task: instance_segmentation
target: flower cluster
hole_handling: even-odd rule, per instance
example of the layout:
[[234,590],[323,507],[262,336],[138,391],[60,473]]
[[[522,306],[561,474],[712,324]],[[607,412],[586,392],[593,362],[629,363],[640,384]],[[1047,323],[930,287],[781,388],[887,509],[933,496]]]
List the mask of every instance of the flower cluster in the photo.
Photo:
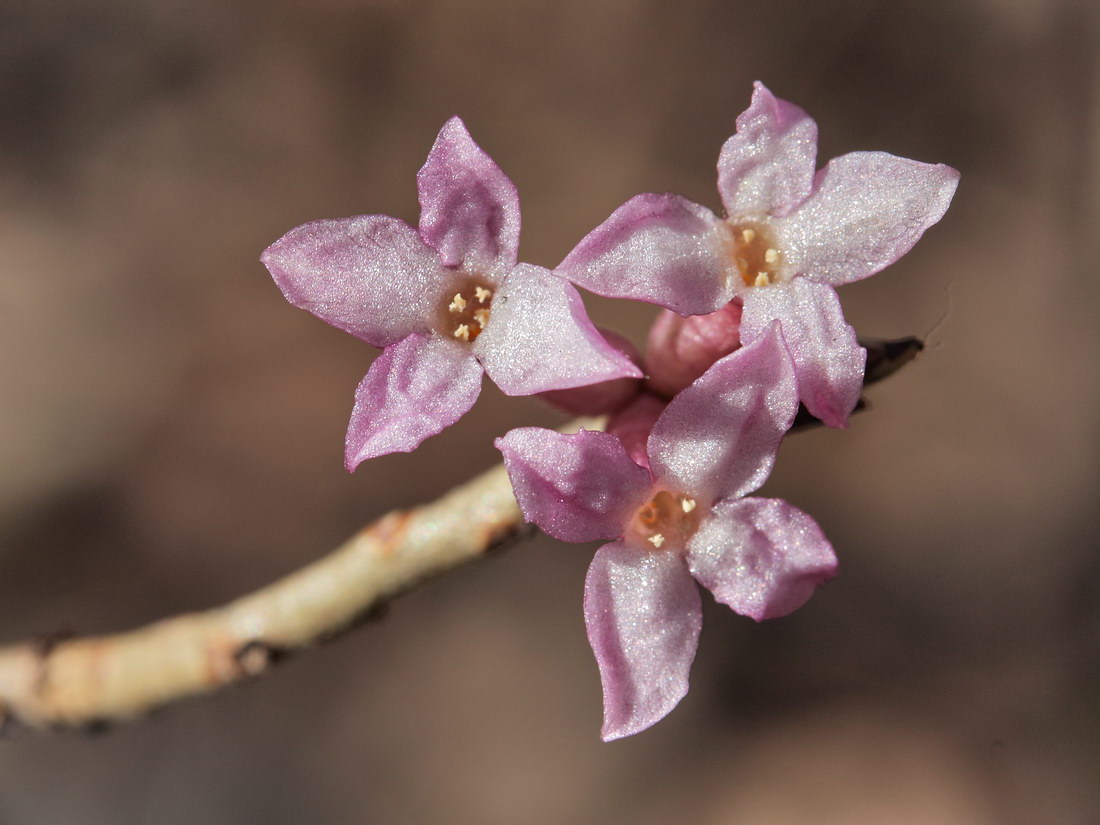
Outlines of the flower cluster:
[[[875,273],[902,256],[945,213],[958,181],[956,170],[873,152],[851,152],[816,170],[816,125],[802,109],[775,97],[760,83],[718,158],[718,185],[724,216],[672,194],[642,194],[628,201],[592,232],[553,271],[518,261],[519,207],[515,186],[471,137],[458,117],[445,124],[417,177],[421,214],[417,229],[384,214],[318,221],[296,228],[266,250],[262,259],[289,302],[383,349],[358,387],[345,445],[349,471],[368,458],[413,448],[459,419],[476,401],[484,372],[508,395],[535,395],[572,412],[609,415],[606,431],[565,434],[538,428],[516,428],[497,441],[524,517],[563,541],[607,540],[592,561],[585,587],[584,614],[603,683],[605,740],[634,734],[665,716],[685,694],[701,623],[699,584],[736,612],[757,620],[785,615],[803,604],[837,569],[833,549],[812,517],[782,500],[750,497],[765,481],[800,405],[829,426],[845,427],[863,386],[866,354],[843,316],[834,287]],[[644,359],[629,342],[592,326],[574,284],[604,296],[647,301],[664,307],[651,329]]]

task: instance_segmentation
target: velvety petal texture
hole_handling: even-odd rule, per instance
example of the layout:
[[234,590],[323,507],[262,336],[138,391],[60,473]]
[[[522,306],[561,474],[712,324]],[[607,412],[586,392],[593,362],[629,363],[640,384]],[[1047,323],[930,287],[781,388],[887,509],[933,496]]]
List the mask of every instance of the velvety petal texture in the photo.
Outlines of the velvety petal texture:
[[947,165],[922,163],[881,152],[856,152],[833,159],[818,173],[812,196],[787,218],[774,224],[777,238],[784,251],[786,267],[817,282],[839,285],[872,275],[905,255],[928,228],[943,218],[958,185],[959,173]]
[[780,444],[798,409],[798,396],[793,365],[777,323],[772,325],[754,342],[719,360],[700,378],[671,401],[654,426],[648,442],[650,466],[656,480],[674,491],[696,497],[707,504],[723,499],[742,496],[758,488],[770,473]]
[[845,427],[862,391],[866,350],[859,345],[854,329],[846,323],[838,296],[832,287],[801,278],[790,282],[754,289],[744,300],[741,330],[742,341],[749,342],[764,334],[777,319],[781,322],[784,338],[794,359],[800,398],[810,412],[831,427]]
[[600,295],[655,303],[683,315],[694,315],[715,311],[733,297],[732,287],[727,283],[727,264],[723,256],[723,237],[719,219],[708,209],[679,196],[668,194],[642,194],[633,198],[615,211],[605,222],[588,234],[564,260],[555,271],[570,281]]
[[290,304],[308,311],[325,321],[378,347],[386,347],[412,333],[429,330],[429,317],[448,276],[434,252],[409,225],[397,219],[377,214],[333,220],[316,220],[293,229],[265,250],[261,258]]
[[768,215],[780,216],[787,213],[809,195],[814,180],[817,146],[817,128],[815,122],[798,106],[777,98],[763,84],[756,82],[750,106],[737,117],[736,132],[722,147],[718,163],[718,189],[728,216],[736,220],[741,217]]
[[749,498],[719,503],[688,544],[687,562],[692,575],[720,601],[743,615],[759,620],[786,615],[806,603],[816,587],[835,576],[837,563],[833,549],[816,522],[804,512],[779,499]]
[[697,646],[701,622],[701,605],[698,590],[681,557],[674,553],[643,553],[617,542],[603,546],[596,554],[589,569],[585,585],[584,608],[588,636],[600,669],[604,700],[603,740],[607,741],[637,733],[666,716],[688,691],[688,674]]
[[465,347],[435,336],[414,334],[387,348],[376,359],[355,392],[355,401],[346,438],[345,463],[350,472],[364,460],[389,453],[412,451],[425,439],[438,433],[455,422],[471,408],[479,395],[483,369]]
[[631,460],[618,439],[608,433],[584,431],[568,434],[533,427],[514,429],[494,442],[502,454],[518,502],[525,518],[553,537],[571,542],[621,537],[627,520],[648,498],[651,483],[649,473]]
[[424,240],[436,250],[445,265],[489,276],[506,273],[516,264],[520,229],[520,212],[518,194],[514,185],[494,161],[475,143],[461,120],[454,116],[442,128],[417,178],[417,183],[421,208],[420,233]]
[[519,264],[501,284],[493,300],[491,321],[472,347],[493,381],[507,395],[526,395],[544,391],[581,386],[624,377],[640,378],[643,374],[629,358],[606,341],[587,317],[581,297],[571,284],[547,270],[530,264]]
[[[563,390],[555,390],[537,394],[540,399],[572,415],[604,415],[620,409],[641,393],[643,379],[639,377],[626,377]],[[642,357],[630,340],[613,331],[599,328],[598,333],[613,347],[641,369]]]

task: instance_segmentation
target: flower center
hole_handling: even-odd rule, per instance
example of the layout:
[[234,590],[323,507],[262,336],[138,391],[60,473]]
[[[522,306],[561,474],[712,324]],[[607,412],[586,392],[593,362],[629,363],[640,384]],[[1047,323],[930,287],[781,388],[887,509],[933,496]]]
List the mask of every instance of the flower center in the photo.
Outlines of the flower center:
[[767,286],[780,280],[778,270],[781,254],[768,229],[758,224],[744,223],[735,225],[728,224],[730,231],[726,239],[726,251],[741,280],[746,287],[756,287]]
[[675,494],[668,491],[660,491],[641,507],[634,516],[626,533],[657,550],[667,546],[671,549],[684,549],[687,541],[698,527],[701,517],[696,500],[687,496]]
[[492,283],[482,277],[463,273],[443,298],[440,305],[438,329],[444,336],[471,343],[478,337],[488,324],[491,316],[491,306],[493,295]]

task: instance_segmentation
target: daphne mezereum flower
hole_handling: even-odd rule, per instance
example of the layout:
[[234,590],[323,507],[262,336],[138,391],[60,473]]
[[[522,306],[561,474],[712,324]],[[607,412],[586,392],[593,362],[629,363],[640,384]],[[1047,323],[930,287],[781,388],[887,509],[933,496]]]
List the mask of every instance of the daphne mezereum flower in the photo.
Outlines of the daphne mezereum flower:
[[959,173],[947,165],[922,163],[879,152],[855,152],[833,159],[816,174],[817,125],[801,108],[775,97],[757,82],[749,108],[737,118],[736,133],[723,145],[718,162],[718,191],[727,216],[720,217],[704,207],[673,194],[643,194],[629,200],[580,242],[556,270],[566,278],[598,294],[653,302],[683,315],[710,314],[735,297],[744,302],[740,333],[743,344],[757,339],[773,320],[779,319],[794,359],[801,399],[810,412],[831,426],[844,426],[859,397],[865,356],[843,314],[834,287],[870,276],[902,257],[946,211],[957,185]]
[[776,322],[753,343],[719,360],[706,373],[666,405],[648,437],[647,467],[631,459],[619,438],[607,433],[582,431],[570,436],[538,428],[518,428],[497,440],[524,516],[555,538],[571,542],[610,539],[594,556],[586,581],[584,607],[588,636],[600,668],[604,697],[603,739],[610,740],[639,732],[665,716],[686,693],[701,624],[701,603],[696,581],[737,612],[758,620],[785,615],[803,604],[818,585],[835,575],[836,561],[832,547],[811,517],[781,500],[749,497],[769,475],[780,442],[799,406],[793,365]]
[[543,268],[517,262],[520,216],[518,196],[513,182],[473,140],[457,116],[443,126],[417,178],[421,214],[418,229],[387,215],[370,215],[310,222],[291,231],[263,252],[262,259],[289,302],[383,350],[358,386],[346,440],[345,462],[350,471],[367,458],[416,448],[423,440],[456,422],[477,400],[484,371],[509,396],[580,386],[622,377],[641,377],[638,367],[601,337],[586,315],[580,295],[572,285]]

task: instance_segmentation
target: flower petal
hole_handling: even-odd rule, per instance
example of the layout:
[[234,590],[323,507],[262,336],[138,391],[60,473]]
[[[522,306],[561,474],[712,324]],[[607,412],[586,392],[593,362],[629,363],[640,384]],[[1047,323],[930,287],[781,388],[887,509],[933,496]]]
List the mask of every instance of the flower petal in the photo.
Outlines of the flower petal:
[[677,492],[699,498],[703,504],[741,496],[758,488],[770,474],[780,442],[794,419],[798,402],[793,363],[776,324],[753,342],[720,359],[690,386],[678,394],[668,405],[652,429],[647,448],[655,480]]
[[808,514],[779,499],[748,498],[743,500],[720,502],[688,543],[687,561],[691,574],[720,601],[740,614],[759,620],[787,615],[806,602],[816,587],[835,576],[837,563],[833,548],[817,524]]
[[[642,392],[642,377],[636,378],[621,378],[589,385],[562,390],[553,390],[538,394],[538,398],[561,410],[574,415],[605,415],[620,409]],[[611,330],[598,328],[599,334],[613,347],[641,369],[642,357],[630,340]]]
[[346,438],[345,464],[351,472],[364,460],[389,453],[412,451],[423,441],[454,423],[472,407],[480,392],[482,368],[464,346],[433,336],[414,334],[388,348],[374,361],[356,390],[355,401]]
[[762,84],[757,81],[749,108],[737,116],[736,133],[723,144],[718,163],[718,189],[727,214],[734,219],[786,214],[810,194],[814,177],[817,147],[817,125],[799,106],[777,98]]
[[879,152],[856,152],[834,159],[817,174],[813,194],[794,213],[772,225],[791,269],[821,283],[838,285],[861,279],[881,270],[908,252],[925,231],[943,217],[958,184],[959,173],[947,165],[922,163]]
[[702,618],[700,596],[678,552],[641,552],[617,542],[603,546],[595,555],[586,577],[584,607],[588,637],[599,666],[604,696],[604,721],[601,738],[607,741],[638,733],[666,716],[687,693],[689,670],[695,655]]
[[602,337],[588,318],[580,295],[571,284],[542,267],[520,263],[501,284],[492,300],[490,323],[478,337],[473,348],[491,379],[508,395],[527,395],[539,392],[587,385],[623,377],[641,378],[642,373],[629,357],[612,346]]
[[724,249],[725,229],[720,220],[708,209],[679,196],[668,194],[643,194],[634,197],[620,207],[602,224],[587,235],[569,254],[555,272],[594,293],[608,297],[633,299],[654,303],[684,315],[704,314],[718,309],[733,296]]
[[318,220],[295,228],[265,250],[261,259],[290,303],[378,347],[386,347],[413,333],[429,330],[432,310],[447,277],[435,254],[405,222],[379,214],[332,220]]
[[526,520],[536,524],[546,533],[563,541],[576,542],[619,537],[632,514],[647,500],[651,486],[649,473],[630,460],[618,439],[606,433],[581,430],[575,434],[564,434],[541,428],[527,427],[512,430],[494,443],[501,452],[518,502]]
[[503,274],[513,267],[517,260],[520,226],[519,200],[516,187],[495,162],[473,140],[461,119],[453,116],[442,128],[417,178],[421,214],[419,227],[422,238],[438,251],[444,264],[484,275]]
[[744,301],[741,331],[742,341],[756,340],[776,318],[782,323],[783,334],[794,360],[800,398],[810,412],[829,426],[844,427],[859,398],[862,389],[866,352],[858,343],[854,329],[846,323],[838,296],[831,286],[810,282],[802,277],[787,283],[753,289]]

